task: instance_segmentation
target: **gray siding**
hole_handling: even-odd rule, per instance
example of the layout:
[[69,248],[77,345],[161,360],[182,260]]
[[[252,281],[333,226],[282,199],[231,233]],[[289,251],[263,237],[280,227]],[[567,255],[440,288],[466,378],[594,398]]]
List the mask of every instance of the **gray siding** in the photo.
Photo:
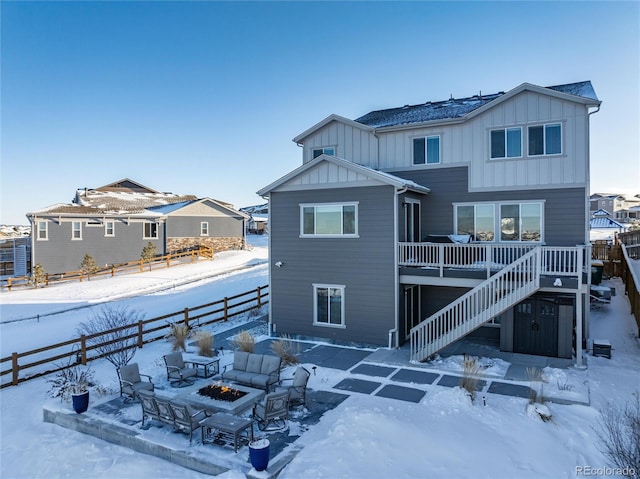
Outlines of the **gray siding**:
[[167,233],[167,238],[199,237],[201,232],[201,222],[205,221],[209,223],[209,237],[243,237],[244,225],[242,218],[220,217],[169,216],[166,221]]
[[424,238],[430,234],[442,235],[454,233],[454,215],[453,204],[465,202],[539,200],[544,200],[544,239],[547,246],[573,246],[586,243],[585,233],[587,220],[585,208],[587,193],[584,187],[505,191],[470,193],[468,189],[468,167],[455,167],[429,170],[413,170],[394,172],[396,176],[412,180],[431,189],[430,193],[421,200],[422,214],[422,233]]
[[127,225],[124,221],[115,220],[115,236],[106,238],[104,225],[88,226],[86,221],[82,221],[82,240],[72,240],[72,222],[66,220],[60,223],[48,220],[48,240],[41,240],[33,239],[33,265],[40,263],[48,273],[59,273],[78,270],[86,253],[90,254],[94,259],[99,267],[138,260],[143,248],[151,241],[157,248],[159,254],[164,253],[164,228],[163,224],[158,224],[158,239],[143,239],[143,222],[132,222]]
[[[278,334],[286,333],[310,337],[320,337],[338,341],[386,345],[388,341],[388,332],[395,327],[395,277],[397,273],[394,250],[394,188],[390,186],[346,188],[284,192],[272,192],[270,200],[271,292],[272,321]],[[341,202],[358,201],[358,238],[300,238],[300,203]],[[313,287],[315,283],[345,285],[345,329],[313,326]],[[280,269],[272,265],[279,261],[284,264]]]

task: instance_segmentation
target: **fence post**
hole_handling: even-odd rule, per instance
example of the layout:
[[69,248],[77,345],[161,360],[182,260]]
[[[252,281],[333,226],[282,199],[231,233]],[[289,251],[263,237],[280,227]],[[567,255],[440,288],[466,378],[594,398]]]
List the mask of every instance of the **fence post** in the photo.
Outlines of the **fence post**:
[[143,259],[140,259],[139,262],[140,263],[139,267],[139,271],[142,272],[143,272]]
[[184,322],[186,327],[188,328],[189,326],[189,309],[188,307],[184,309]]
[[7,283],[8,291],[11,291],[12,283],[12,279],[10,276],[7,280]]
[[45,286],[49,286],[49,273],[45,273]]
[[114,265],[112,265],[111,270],[111,276],[114,277],[115,275],[115,269]]
[[257,308],[260,308],[261,306],[261,288],[262,287],[258,286],[256,292],[257,290]]
[[86,337],[83,333],[80,338],[81,345],[80,349],[81,355],[81,361],[82,365],[86,365],[87,361],[86,360]]
[[227,314],[228,316],[228,299],[226,296],[224,299],[224,321],[226,322],[228,319]]
[[143,347],[144,342],[143,333],[143,321],[139,319],[138,324],[138,348],[142,349]]
[[167,254],[166,259],[166,267],[169,268],[170,266],[170,264],[171,254]]
[[19,375],[18,354],[14,352],[13,354],[12,352],[12,385],[15,385],[14,386],[19,384]]

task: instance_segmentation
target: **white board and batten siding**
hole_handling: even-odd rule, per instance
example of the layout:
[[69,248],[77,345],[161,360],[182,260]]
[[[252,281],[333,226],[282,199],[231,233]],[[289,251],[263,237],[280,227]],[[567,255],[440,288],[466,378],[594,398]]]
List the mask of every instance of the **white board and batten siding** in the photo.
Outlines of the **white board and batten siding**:
[[377,138],[370,132],[339,121],[332,121],[304,139],[304,163],[310,162],[313,158],[313,150],[318,148],[331,147],[335,148],[335,156],[353,161],[355,163],[377,169]]

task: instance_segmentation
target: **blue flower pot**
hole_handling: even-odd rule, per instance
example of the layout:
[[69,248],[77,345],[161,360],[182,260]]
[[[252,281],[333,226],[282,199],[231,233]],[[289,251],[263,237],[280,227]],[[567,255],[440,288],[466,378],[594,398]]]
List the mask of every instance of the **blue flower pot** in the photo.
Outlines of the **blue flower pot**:
[[89,399],[89,391],[79,394],[72,394],[72,402],[74,411],[79,414],[84,412],[88,409]]
[[265,439],[266,440],[255,441],[249,444],[249,450],[250,460],[253,467],[257,471],[262,471],[266,469],[268,465],[270,453],[270,445],[269,441]]

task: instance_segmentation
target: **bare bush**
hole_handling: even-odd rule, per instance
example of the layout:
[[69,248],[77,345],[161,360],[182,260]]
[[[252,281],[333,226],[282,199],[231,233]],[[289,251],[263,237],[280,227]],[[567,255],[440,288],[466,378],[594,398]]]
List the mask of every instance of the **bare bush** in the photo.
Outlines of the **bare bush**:
[[214,355],[213,347],[214,343],[214,338],[213,334],[209,331],[204,330],[200,330],[196,332],[196,336],[198,348],[198,355],[208,357],[213,357]]
[[171,339],[172,343],[172,350],[177,351],[181,350],[186,352],[186,341],[190,336],[190,331],[188,326],[184,324],[175,323],[171,323],[171,331],[169,335]]
[[301,347],[299,343],[292,341],[290,336],[284,335],[283,337],[271,343],[271,349],[273,353],[281,358],[284,366],[289,365],[296,365],[300,362],[297,356],[301,353]]
[[48,395],[55,398],[59,397],[63,401],[68,402],[73,394],[79,394],[88,391],[90,387],[95,386],[93,381],[94,375],[94,371],[89,367],[83,367],[73,364],[69,361],[67,364],[61,365],[57,364],[56,366],[65,368],[55,374],[53,378],[47,380],[51,385]]
[[117,369],[127,364],[135,356],[137,345],[137,323],[144,318],[144,314],[138,310],[129,309],[125,306],[117,306],[107,305],[92,316],[88,322],[80,323],[78,330],[79,334],[88,336],[87,343],[95,347],[95,351],[106,358]]
[[246,352],[253,353],[255,348],[255,338],[249,331],[243,330],[235,336],[232,342],[236,350]]
[[474,399],[478,380],[479,367],[477,363],[477,359],[469,357],[465,353],[463,361],[463,375],[460,381],[460,386],[467,391],[472,400]]
[[529,378],[530,383],[529,402],[530,404],[537,403],[544,403],[543,384],[542,374],[542,370],[535,367],[527,367],[526,370],[527,377]]
[[624,408],[616,406],[610,403],[602,410],[597,429],[593,428],[599,438],[602,452],[612,463],[616,467],[628,471],[631,477],[637,477],[640,472],[640,391],[635,391],[631,402],[626,402]]

